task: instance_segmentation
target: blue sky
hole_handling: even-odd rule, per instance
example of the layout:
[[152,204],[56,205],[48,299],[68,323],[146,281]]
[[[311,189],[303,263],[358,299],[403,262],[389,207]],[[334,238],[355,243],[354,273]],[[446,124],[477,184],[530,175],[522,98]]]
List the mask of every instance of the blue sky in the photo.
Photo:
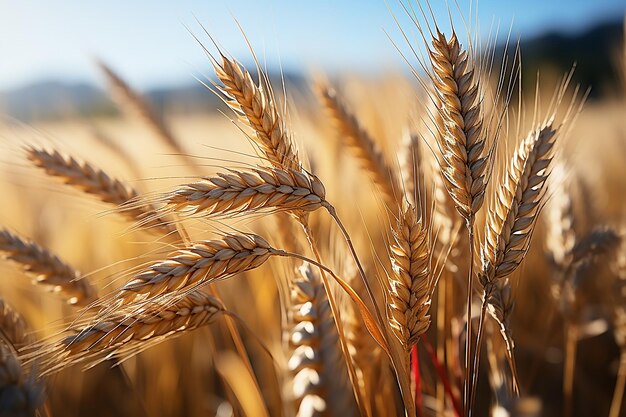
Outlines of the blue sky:
[[[100,81],[99,75],[93,64],[93,57],[100,57],[138,88],[194,83],[193,78],[209,71],[209,65],[200,48],[188,32],[187,26],[202,39],[208,41],[196,19],[233,55],[245,61],[249,55],[245,41],[236,26],[235,19],[240,22],[257,53],[272,67],[281,63],[285,68],[318,69],[331,70],[357,68],[373,70],[406,66],[386,35],[385,29],[395,41],[401,42],[401,38],[388,7],[400,18],[405,28],[412,30],[398,0],[264,0],[182,0],[86,1],[0,0],[0,89],[12,88],[42,79],[58,79],[70,81]],[[513,34],[524,36],[542,32],[548,27],[568,31],[580,30],[599,20],[609,17],[618,19],[624,16],[626,5],[622,0],[483,0],[478,2],[480,30],[484,38],[493,25],[499,22],[503,36],[513,21]],[[431,0],[436,14],[445,21],[446,4],[444,0]],[[469,1],[457,0],[467,15]]]

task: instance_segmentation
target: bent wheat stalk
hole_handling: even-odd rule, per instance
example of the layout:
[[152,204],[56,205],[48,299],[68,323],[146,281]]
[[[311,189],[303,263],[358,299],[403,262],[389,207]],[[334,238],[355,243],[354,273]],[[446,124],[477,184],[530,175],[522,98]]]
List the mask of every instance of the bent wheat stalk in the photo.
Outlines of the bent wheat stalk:
[[97,299],[97,291],[80,273],[62,261],[55,255],[33,242],[27,241],[3,228],[0,232],[0,255],[16,263],[29,275],[34,277],[36,283],[52,287],[55,292],[59,292],[65,296],[69,304],[84,306]]

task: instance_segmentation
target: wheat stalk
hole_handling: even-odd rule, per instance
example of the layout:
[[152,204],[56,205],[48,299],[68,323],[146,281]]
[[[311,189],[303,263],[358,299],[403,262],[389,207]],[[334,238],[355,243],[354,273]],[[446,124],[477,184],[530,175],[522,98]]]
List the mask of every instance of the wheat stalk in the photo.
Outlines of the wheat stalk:
[[161,234],[170,234],[176,232],[176,228],[156,214],[156,209],[150,205],[144,206],[138,204],[139,193],[128,185],[117,179],[111,177],[105,172],[83,161],[79,161],[70,156],[64,156],[56,150],[51,152],[46,150],[29,147],[27,151],[28,159],[36,166],[44,170],[48,175],[58,178],[66,184],[88,194],[94,195],[103,202],[118,206],[120,213],[148,230]]
[[342,353],[339,342],[339,338],[328,299],[327,299],[322,280],[310,264],[305,263],[299,267],[296,279],[291,281],[292,319],[294,323],[290,336],[290,341],[294,350],[288,362],[288,366],[293,375],[292,391],[297,403],[299,417],[316,416],[320,414],[331,416],[357,415],[357,410],[345,364],[342,360]]
[[55,255],[35,243],[23,239],[3,228],[0,232],[0,253],[6,258],[18,264],[25,272],[34,277],[36,283],[53,287],[54,291],[62,293],[67,299],[68,303],[78,305],[86,305],[93,301],[97,298],[97,291],[86,278],[81,277],[80,273],[62,261]]
[[326,111],[336,128],[343,143],[351,149],[362,167],[370,176],[384,196],[386,204],[393,209],[398,206],[400,188],[398,186],[398,181],[394,170],[389,167],[375,141],[359,123],[357,119],[340,99],[334,89],[318,83],[317,90]]
[[312,211],[321,207],[321,203],[325,200],[325,189],[319,178],[305,172],[290,169],[286,170],[275,168],[259,168],[254,170],[244,171],[230,170],[226,173],[218,173],[216,177],[206,178],[200,181],[182,186],[165,197],[165,203],[174,210],[194,213],[217,214],[250,212],[256,210],[267,208],[276,208],[282,210],[289,210]]

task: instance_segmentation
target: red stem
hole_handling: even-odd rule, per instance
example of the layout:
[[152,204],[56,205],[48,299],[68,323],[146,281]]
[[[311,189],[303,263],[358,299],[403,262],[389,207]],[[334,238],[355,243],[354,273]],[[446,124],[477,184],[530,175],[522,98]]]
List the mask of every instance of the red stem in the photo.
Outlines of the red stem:
[[425,348],[432,362],[436,369],[438,376],[444,385],[444,389],[450,400],[454,409],[455,417],[458,417],[462,415],[462,411],[461,407],[452,390],[450,382],[448,378],[445,370],[440,362],[438,361],[435,350],[429,341],[426,335],[422,335],[422,339]]
[[421,387],[421,380],[419,366],[418,346],[416,344],[411,351],[411,359],[412,369],[415,385],[415,400],[416,412],[417,416],[423,416],[423,403]]

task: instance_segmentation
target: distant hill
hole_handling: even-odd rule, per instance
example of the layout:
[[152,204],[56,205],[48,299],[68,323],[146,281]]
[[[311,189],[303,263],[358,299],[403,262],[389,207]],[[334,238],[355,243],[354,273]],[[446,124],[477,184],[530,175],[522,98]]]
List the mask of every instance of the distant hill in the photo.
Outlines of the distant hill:
[[114,106],[102,91],[92,85],[82,83],[72,84],[55,81],[43,81],[0,93],[0,112],[24,121],[54,118],[62,116],[85,116],[91,114],[113,113]]
[[[597,98],[613,93],[619,84],[619,76],[616,68],[623,43],[623,22],[619,21],[600,24],[580,33],[569,35],[554,32],[550,32],[534,38],[522,40],[521,45],[523,83],[526,88],[534,88],[537,72],[540,68],[544,74],[547,70],[560,75],[567,72],[576,64],[573,79],[574,83],[579,83],[584,90],[591,86],[591,97]],[[496,56],[503,56],[503,47],[500,47]]]
[[[615,58],[623,41],[623,29],[621,21],[602,23],[582,33],[568,35],[557,33],[549,33],[530,39],[522,39],[521,44],[524,82],[525,88],[534,88],[536,72],[541,68],[543,74],[564,74],[577,62],[574,80],[584,88],[592,87],[592,97],[601,97],[614,91],[618,85]],[[82,83],[64,83],[56,81],[45,81],[8,91],[0,92],[0,113],[25,121],[83,116],[110,115],[116,114],[117,110],[105,91],[93,85]],[[222,107],[223,103],[212,93],[197,82],[193,82],[188,86],[177,88],[166,88],[147,91],[145,95],[159,113],[194,112],[210,112]],[[299,74],[285,74],[286,81],[290,86],[302,90],[307,81]],[[503,55],[504,47],[500,46],[496,52],[496,57]],[[280,84],[278,72],[271,76]]]

